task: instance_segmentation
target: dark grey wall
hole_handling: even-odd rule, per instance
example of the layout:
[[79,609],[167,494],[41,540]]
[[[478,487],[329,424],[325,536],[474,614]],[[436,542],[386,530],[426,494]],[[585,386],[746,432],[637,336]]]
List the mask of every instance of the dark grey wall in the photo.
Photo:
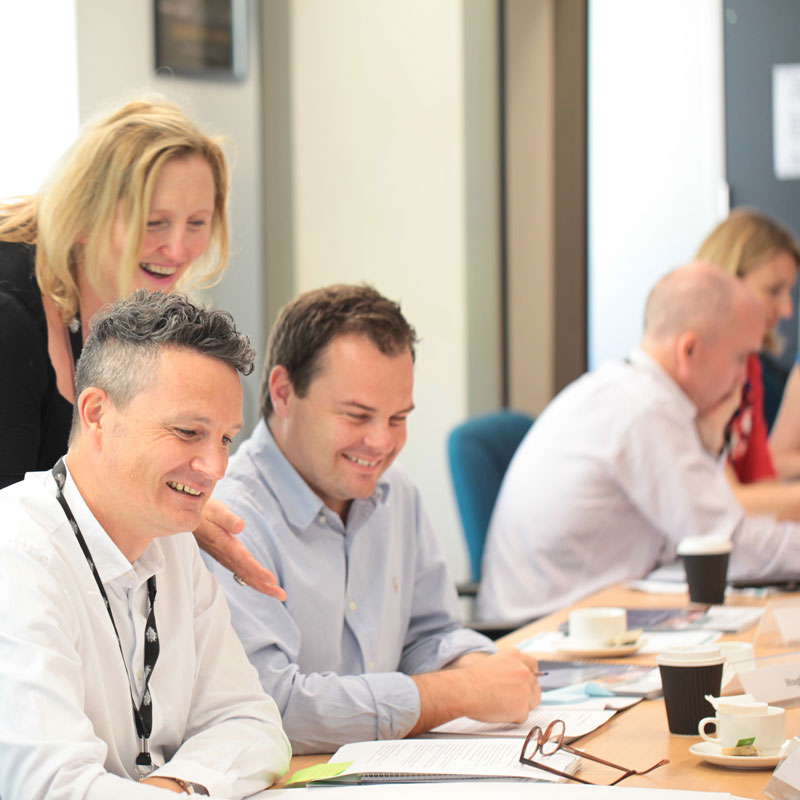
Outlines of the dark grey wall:
[[[731,206],[752,206],[779,220],[800,236],[800,180],[777,180],[774,173],[772,116],[772,65],[778,64],[800,63],[800,2],[796,0],[725,0],[724,46],[725,64],[726,168],[731,194]],[[793,320],[782,323],[780,331],[787,344],[780,363],[790,368],[798,349],[798,288],[794,287],[795,314]]]

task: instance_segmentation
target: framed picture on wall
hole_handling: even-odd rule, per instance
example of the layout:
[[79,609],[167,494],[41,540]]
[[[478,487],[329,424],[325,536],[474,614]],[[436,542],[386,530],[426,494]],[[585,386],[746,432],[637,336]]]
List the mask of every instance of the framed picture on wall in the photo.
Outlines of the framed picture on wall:
[[247,73],[247,0],[154,0],[155,40],[155,67],[157,72],[171,72],[181,76],[209,79],[243,80]]

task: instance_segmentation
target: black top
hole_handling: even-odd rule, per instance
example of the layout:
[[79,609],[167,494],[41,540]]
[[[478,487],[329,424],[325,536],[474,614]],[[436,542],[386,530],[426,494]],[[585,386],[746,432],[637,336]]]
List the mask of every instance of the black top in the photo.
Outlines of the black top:
[[40,291],[34,277],[35,248],[24,244],[0,242],[0,487],[19,481],[27,471],[50,469],[66,451],[73,407],[57,390],[56,375],[49,357],[46,319]]

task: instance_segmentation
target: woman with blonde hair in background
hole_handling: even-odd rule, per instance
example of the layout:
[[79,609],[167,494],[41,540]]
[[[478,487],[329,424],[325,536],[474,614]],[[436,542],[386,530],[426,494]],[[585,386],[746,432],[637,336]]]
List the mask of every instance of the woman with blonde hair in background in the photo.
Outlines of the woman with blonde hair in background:
[[[155,100],[136,100],[87,124],[36,195],[0,203],[0,399],[0,487],[21,480],[27,471],[49,469],[66,450],[75,396],[74,370],[93,315],[103,306],[139,288],[164,291],[213,284],[226,266],[229,242],[227,208],[229,178],[225,157],[218,141],[204,134],[175,104]],[[209,505],[207,550],[226,564],[252,576],[250,581],[263,591],[268,579],[231,534],[243,523],[219,503]]]
[[[697,258],[714,263],[740,278],[751,290],[763,307],[765,322],[764,349],[773,354],[781,353],[782,344],[775,330],[779,321],[792,316],[792,291],[800,264],[800,248],[791,233],[778,223],[753,210],[744,208],[735,210],[709,234],[697,253]],[[747,366],[747,380],[742,392],[741,402],[728,427],[728,475],[734,491],[748,513],[770,512],[786,518],[800,519],[800,487],[778,482],[780,474],[776,467],[768,440],[768,432],[763,410],[764,394],[761,366],[758,354],[750,354]]]

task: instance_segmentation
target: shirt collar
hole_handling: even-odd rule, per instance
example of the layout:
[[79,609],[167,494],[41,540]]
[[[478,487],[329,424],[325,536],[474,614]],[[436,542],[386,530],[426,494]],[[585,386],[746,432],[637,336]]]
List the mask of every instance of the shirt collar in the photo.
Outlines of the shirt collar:
[[86,503],[74,481],[66,464],[66,480],[63,491],[64,495],[83,536],[101,580],[104,584],[119,580],[123,585],[131,587],[146,580],[151,575],[155,574],[164,568],[165,560],[158,540],[151,541],[137,560],[132,565],[100,524]]
[[[308,528],[320,512],[324,509],[326,514],[334,514],[313,491],[281,451],[265,421],[261,419],[256,426],[250,439],[253,462],[270,488],[288,521],[296,528],[304,530]],[[379,502],[386,502],[389,494],[389,481],[383,476],[379,480],[373,493],[369,498],[354,499],[348,517],[348,528],[356,519],[360,523],[372,512]]]
[[673,396],[676,409],[690,420],[694,421],[697,415],[697,408],[693,402],[677,383],[659,363],[641,348],[635,348],[628,357],[628,361],[637,369],[650,373],[659,384]]

